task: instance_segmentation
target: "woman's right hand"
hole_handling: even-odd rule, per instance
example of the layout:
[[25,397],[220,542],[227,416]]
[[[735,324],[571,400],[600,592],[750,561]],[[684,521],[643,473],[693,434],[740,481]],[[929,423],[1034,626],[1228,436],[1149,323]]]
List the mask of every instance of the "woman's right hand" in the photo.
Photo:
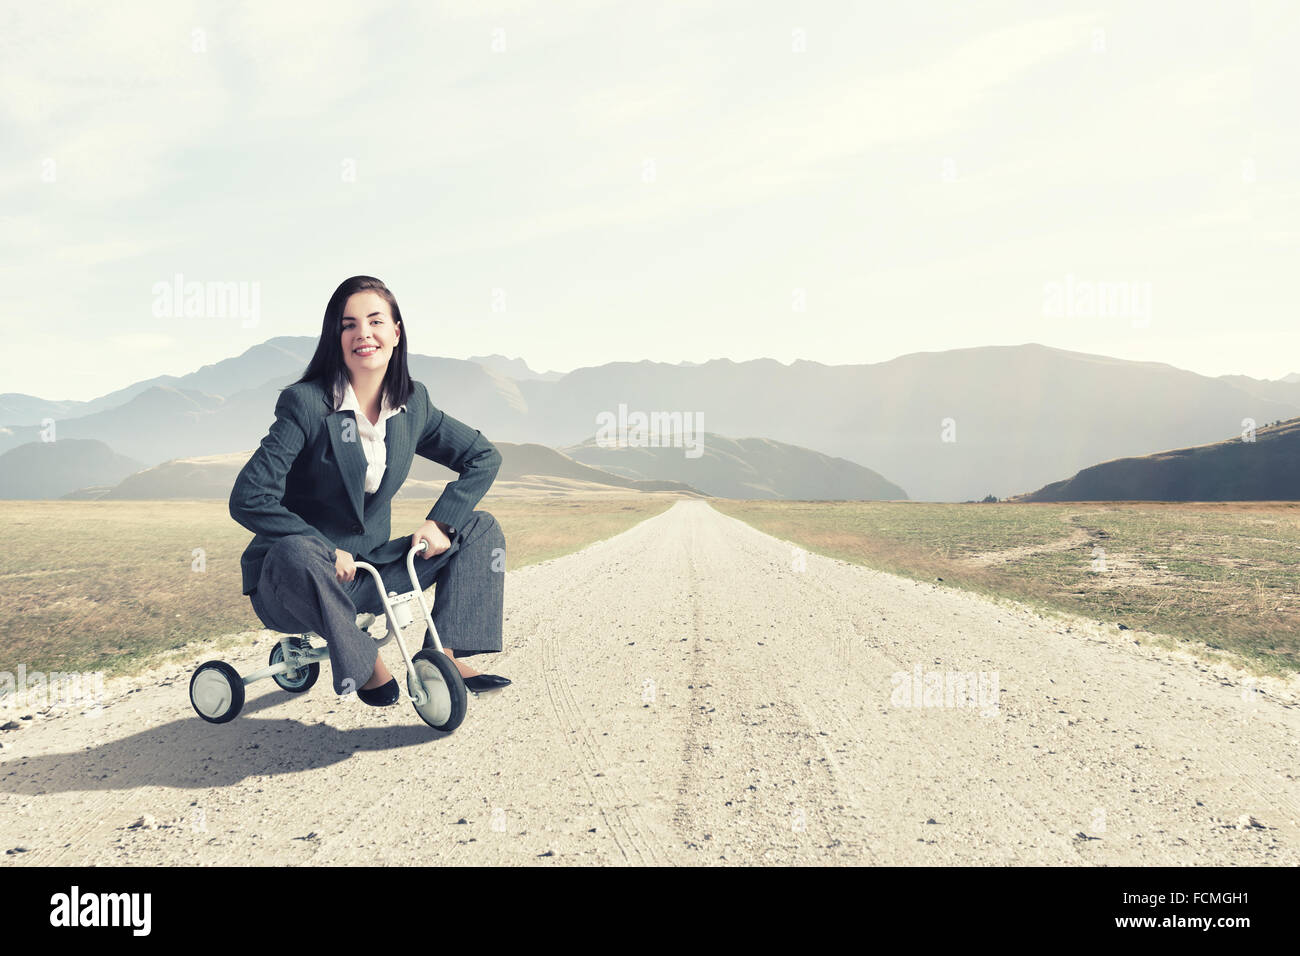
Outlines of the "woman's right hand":
[[356,572],[356,568],[355,563],[351,554],[340,549],[336,549],[335,553],[336,557],[336,579],[341,583],[353,580]]

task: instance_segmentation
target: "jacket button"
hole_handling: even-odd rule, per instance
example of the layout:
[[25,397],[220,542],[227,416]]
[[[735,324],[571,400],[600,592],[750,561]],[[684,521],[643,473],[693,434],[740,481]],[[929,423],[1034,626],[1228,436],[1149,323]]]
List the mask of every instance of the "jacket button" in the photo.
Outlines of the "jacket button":
[[358,534],[363,533],[364,529],[362,525],[354,525],[353,530],[352,528],[353,533]]

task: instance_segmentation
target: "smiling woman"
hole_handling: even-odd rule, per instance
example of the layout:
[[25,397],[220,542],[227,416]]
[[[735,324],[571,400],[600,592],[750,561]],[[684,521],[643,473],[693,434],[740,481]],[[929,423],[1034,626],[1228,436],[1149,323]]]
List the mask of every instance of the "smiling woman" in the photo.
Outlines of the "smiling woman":
[[[388,705],[399,699],[398,685],[377,653],[373,638],[356,626],[356,615],[383,609],[373,578],[355,575],[357,558],[375,566],[389,591],[409,590],[404,561],[409,548],[422,539],[430,543],[416,567],[422,590],[437,584],[432,614],[439,635],[470,690],[489,690],[511,683],[505,678],[477,673],[455,657],[502,651],[503,573],[492,569],[503,567],[504,535],[492,514],[474,509],[496,477],[502,457],[483,435],[431,405],[426,387],[408,376],[405,326],[395,298],[380,279],[357,275],[340,284],[327,304],[317,348],[303,376],[280,394],[271,431],[237,478],[230,500],[230,515],[256,535],[241,559],[244,589],[263,625],[285,633],[317,632],[328,643],[336,693],[356,692],[367,704]],[[456,471],[461,477],[449,483],[421,526],[410,536],[390,540],[391,499],[403,482],[416,453]],[[425,647],[435,646],[426,632]]]
[[381,392],[393,352],[401,340],[400,313],[394,298],[391,302],[377,291],[358,291],[347,298],[341,320],[341,349],[346,357],[346,367],[355,394],[369,396],[361,410],[372,423],[378,424],[382,401]]

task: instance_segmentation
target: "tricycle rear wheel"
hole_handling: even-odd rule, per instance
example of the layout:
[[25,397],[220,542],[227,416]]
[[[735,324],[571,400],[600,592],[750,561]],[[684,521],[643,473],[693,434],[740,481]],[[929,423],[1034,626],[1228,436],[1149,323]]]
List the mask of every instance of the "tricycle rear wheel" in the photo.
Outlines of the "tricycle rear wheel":
[[237,716],[245,703],[245,687],[242,679],[234,667],[223,661],[209,661],[197,668],[190,681],[190,699],[195,711],[205,720],[212,723],[225,723]]

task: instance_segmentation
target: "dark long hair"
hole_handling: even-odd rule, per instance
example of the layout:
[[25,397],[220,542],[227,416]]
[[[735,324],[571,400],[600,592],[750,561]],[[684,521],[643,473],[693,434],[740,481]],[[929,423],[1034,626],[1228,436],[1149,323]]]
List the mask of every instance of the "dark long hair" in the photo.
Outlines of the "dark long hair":
[[400,329],[400,336],[393,350],[381,388],[381,401],[395,409],[407,401],[413,391],[407,360],[408,335],[395,297],[380,279],[369,276],[353,276],[341,283],[332,294],[325,309],[320,338],[315,352],[303,376],[295,384],[316,380],[324,389],[327,401],[333,402],[336,395],[342,395],[349,381],[347,369],[341,346],[342,318],[349,297],[358,292],[375,292],[388,302],[395,325]]

